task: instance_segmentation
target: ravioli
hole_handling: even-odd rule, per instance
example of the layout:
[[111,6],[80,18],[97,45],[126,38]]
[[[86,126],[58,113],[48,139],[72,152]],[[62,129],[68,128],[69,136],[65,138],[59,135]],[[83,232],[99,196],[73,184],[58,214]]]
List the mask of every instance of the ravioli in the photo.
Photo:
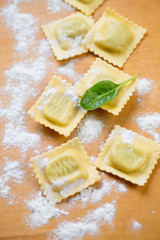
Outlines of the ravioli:
[[96,0],[77,0],[80,2],[87,4],[94,2]]
[[89,16],[94,13],[94,11],[105,1],[103,0],[63,0],[67,3],[76,8],[85,14]]
[[45,35],[47,39],[50,44],[52,50],[58,60],[68,59],[69,58],[88,52],[88,50],[83,46],[82,42],[84,38],[94,24],[94,22],[92,18],[86,16],[81,13],[75,13],[63,19],[58,20],[53,22],[46,25],[42,25],[42,28]]
[[[97,58],[93,63],[92,65],[86,74],[81,80],[78,84],[75,90],[80,96],[84,96],[83,95],[87,89],[91,87],[100,81],[106,80],[110,80],[117,84],[118,84],[132,77],[116,68],[104,61],[99,58]],[[107,111],[115,115],[118,115],[121,111],[133,93],[139,81],[138,77],[137,79],[123,86],[118,92],[117,96],[113,99],[107,103],[101,106],[102,109]]]
[[160,144],[149,139],[139,135],[131,131],[116,125],[109,136],[107,140],[96,161],[95,166],[99,169],[106,172],[111,173],[120,177],[135,184],[142,186],[146,183],[156,165],[158,159],[160,154]]
[[53,204],[57,202],[61,202],[64,199],[75,194],[101,180],[101,178],[98,172],[95,167],[90,160],[83,146],[77,137],[73,139],[50,151],[34,157],[30,160],[34,172],[42,190],[44,194],[50,203]]
[[65,135],[63,136],[68,137],[71,133],[77,126],[81,120],[85,115],[87,112],[80,105],[80,99],[76,93],[75,92],[71,84],[66,83],[66,81],[60,77],[54,76],[53,76],[51,81],[49,83],[45,90],[35,104],[28,112],[33,119],[37,122],[44,125],[44,126],[54,130],[60,134]]
[[64,127],[69,125],[74,118],[77,113],[78,109],[78,108],[75,107],[75,103],[72,100],[70,96],[64,94],[66,93],[63,92],[58,92],[53,95],[49,96],[43,106],[43,113],[45,117],[45,118],[49,120],[57,125],[62,126]]
[[84,37],[88,32],[90,29],[89,25],[86,22],[79,18],[70,18],[72,19],[67,19],[59,24],[55,27],[55,32],[56,38],[60,46],[63,50],[68,50],[77,47],[79,47]]
[[126,173],[131,172],[133,172],[140,169],[143,166],[147,159],[148,155],[148,148],[142,144],[137,142],[132,143],[132,144],[124,142],[123,141],[121,137],[117,137],[117,138],[113,143],[108,153],[108,160],[110,164],[114,166],[114,168]]
[[[79,160],[78,152],[73,148],[70,149],[64,152],[58,156],[51,160],[51,162],[46,166],[45,171],[46,176],[49,181],[53,186],[53,189],[56,191],[60,191],[63,187],[66,184],[71,183],[77,180],[82,179],[84,180],[87,179],[88,175],[88,171],[83,161],[79,161],[78,158]],[[55,184],[58,182],[62,182],[62,184],[61,185]]]
[[87,49],[94,53],[100,57],[118,67],[122,67],[130,55],[143,38],[147,31],[143,28],[133,23],[127,19],[121,16],[113,10],[108,7],[101,18],[96,22],[95,26],[91,30],[86,36],[83,42]]
[[[133,39],[133,34],[129,28],[128,26],[123,23],[116,22],[114,25],[108,26],[108,28],[106,28],[107,23],[106,21],[103,25],[102,30],[95,34],[94,43],[103,49],[106,49],[112,52],[116,52],[120,53],[124,51],[125,49],[130,43]],[[109,23],[108,25],[110,25]]]

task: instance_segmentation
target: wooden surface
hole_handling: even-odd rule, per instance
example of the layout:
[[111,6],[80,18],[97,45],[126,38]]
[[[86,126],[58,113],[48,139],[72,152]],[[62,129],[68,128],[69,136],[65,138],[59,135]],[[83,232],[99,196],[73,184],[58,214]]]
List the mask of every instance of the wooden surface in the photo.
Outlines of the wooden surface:
[[[154,85],[151,91],[143,97],[144,104],[139,104],[137,99],[138,97],[137,91],[120,114],[119,116],[114,116],[101,110],[96,110],[91,114],[104,121],[106,125],[102,135],[96,140],[94,144],[86,144],[85,147],[89,155],[98,155],[100,143],[105,140],[115,124],[118,124],[141,134],[142,132],[138,127],[135,120],[139,115],[151,112],[159,111],[159,93],[160,89],[159,85],[160,77],[160,0],[142,0],[138,1],[128,0],[108,0],[94,13],[94,19],[98,20],[106,7],[110,7],[135,23],[147,28],[148,34],[136,49],[127,61],[122,70],[131,75],[140,73],[141,77],[154,80]],[[160,164],[158,163],[148,183],[143,187],[136,186],[108,174],[106,176],[107,180],[112,180],[116,179],[118,183],[125,183],[127,188],[127,193],[123,194],[112,191],[109,196],[105,196],[101,202],[97,203],[97,207],[106,202],[117,201],[116,208],[116,215],[114,221],[114,227],[110,228],[107,224],[101,226],[98,235],[91,236],[87,235],[83,238],[88,240],[99,239],[104,240],[108,239],[125,240],[160,240],[160,206],[159,202],[160,198]],[[25,219],[31,212],[27,209],[23,199],[27,199],[30,194],[39,191],[39,187],[37,182],[33,175],[32,170],[28,165],[28,162],[31,157],[35,156],[34,149],[29,149],[22,166],[26,171],[25,181],[20,185],[11,184],[12,193],[16,193],[19,196],[17,200],[19,202],[10,206],[8,200],[0,199],[0,239],[7,240],[29,240],[43,240],[47,239],[47,234],[65,220],[70,221],[75,221],[77,217],[84,217],[90,209],[95,209],[96,205],[88,203],[84,209],[77,206],[73,206],[69,216],[62,216],[56,219],[52,218],[47,225],[33,230],[25,224]],[[22,60],[16,55],[14,50],[15,40],[12,30],[8,28],[1,16],[0,37],[0,65],[1,87],[6,86],[6,79],[3,74],[6,70],[10,68],[15,61]],[[38,26],[51,21],[55,19],[59,19],[70,14],[70,12],[65,11],[55,14],[48,14],[47,7],[47,0],[33,0],[29,3],[23,3],[19,4],[20,12],[32,13],[34,17],[38,19]],[[26,115],[26,125],[28,130],[34,133],[41,134],[42,143],[39,149],[40,153],[46,150],[46,146],[51,145],[54,147],[58,146],[74,136],[74,133],[67,139],[50,130],[35,123],[33,119]],[[89,53],[78,59],[76,66],[76,71],[80,73],[85,73],[88,69],[95,58],[93,54]],[[57,68],[64,64],[55,60],[54,56],[50,56],[50,61],[54,63],[54,69],[48,67],[46,76],[42,83],[34,87],[42,92],[50,79],[53,73],[57,73]],[[6,151],[1,145],[0,156],[1,165],[4,165],[3,156],[7,157],[11,160],[21,160],[21,154],[18,149],[10,148]],[[142,228],[137,231],[131,229],[133,219],[142,224]],[[25,108],[26,113],[34,103],[37,98],[30,97]],[[5,119],[2,119],[0,128],[1,133],[1,140],[3,139]],[[44,37],[40,28],[36,35],[36,39],[43,39]],[[8,4],[8,0],[0,0],[0,7],[3,8]],[[34,52],[31,51],[29,55],[25,59],[35,58]],[[67,201],[59,206],[67,209],[67,202]],[[10,100],[8,95],[7,100],[3,99],[6,106]],[[150,137],[152,136],[142,133],[146,136]],[[68,77],[68,81],[73,81]],[[151,213],[155,210],[155,214]]]

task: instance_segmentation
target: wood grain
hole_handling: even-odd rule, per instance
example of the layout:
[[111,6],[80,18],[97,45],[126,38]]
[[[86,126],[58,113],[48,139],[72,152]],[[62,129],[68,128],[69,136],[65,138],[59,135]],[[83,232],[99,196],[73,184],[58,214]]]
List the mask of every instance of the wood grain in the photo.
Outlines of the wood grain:
[[[31,212],[27,209],[23,199],[27,199],[30,193],[39,192],[39,187],[37,182],[33,175],[32,169],[28,167],[28,162],[31,157],[35,156],[34,149],[27,151],[25,160],[22,164],[22,168],[26,170],[26,174],[24,183],[20,185],[10,183],[12,187],[12,193],[22,197],[17,204],[9,205],[8,200],[0,199],[0,240],[43,240],[47,239],[47,234],[55,228],[63,221],[75,221],[77,217],[84,217],[88,211],[96,208],[105,202],[117,201],[116,208],[116,215],[113,229],[106,225],[101,225],[98,235],[91,236],[87,235],[83,238],[86,240],[94,240],[99,239],[103,240],[110,239],[115,240],[160,240],[160,203],[159,205],[160,193],[159,189],[160,183],[160,164],[157,165],[148,183],[143,187],[138,187],[108,174],[106,177],[109,180],[117,180],[118,183],[125,183],[128,191],[123,195],[113,191],[109,196],[105,196],[101,202],[96,205],[88,203],[85,208],[80,208],[73,206],[69,216],[62,216],[56,219],[52,218],[47,225],[34,230],[26,226],[25,219]],[[121,14],[139,25],[145,27],[148,31],[147,35],[139,45],[127,61],[122,70],[131,75],[140,73],[142,78],[146,78],[150,80],[154,80],[152,89],[153,90],[143,97],[144,104],[139,104],[137,100],[138,96],[136,92],[118,117],[105,112],[101,110],[94,111],[93,115],[98,118],[103,119],[106,125],[101,136],[92,144],[85,145],[88,154],[94,156],[98,155],[100,143],[105,140],[115,124],[118,124],[141,134],[141,130],[138,127],[135,120],[137,116],[150,112],[159,112],[160,72],[160,0],[143,0],[139,1],[125,0],[108,0],[94,13],[94,19],[98,20],[106,7],[110,7]],[[1,88],[6,85],[6,79],[3,72],[10,68],[15,61],[19,61],[22,59],[15,54],[14,45],[16,44],[12,30],[8,28],[2,17],[0,17],[0,32],[0,47],[1,51],[0,64]],[[20,11],[33,14],[34,17],[38,19],[38,23],[39,29],[36,36],[37,41],[44,38],[40,25],[69,15],[68,11],[55,14],[48,14],[47,7],[47,0],[33,0],[29,3],[23,3],[19,4]],[[46,148],[50,144],[54,147],[58,146],[74,136],[75,132],[67,139],[48,129],[41,127],[26,115],[26,125],[28,130],[38,134],[42,134],[41,138],[43,143],[40,147],[41,154]],[[86,72],[95,58],[94,54],[88,53],[81,57],[76,66],[76,70],[80,73]],[[41,84],[37,86],[37,92],[40,88],[41,93],[53,74],[64,63],[58,62],[52,55],[49,60],[54,63],[54,69],[47,68],[47,73],[45,78]],[[22,160],[20,151],[18,149],[10,148],[6,151],[2,145],[0,151],[0,159],[2,167],[4,163],[3,158],[5,156],[12,160]],[[138,231],[132,231],[131,226],[134,219],[142,224],[142,228]],[[34,103],[36,99],[29,98],[25,107],[26,112]],[[1,140],[3,139],[5,120],[3,119],[0,126],[1,136]],[[8,0],[0,0],[0,7],[3,8],[8,4]],[[9,95],[7,99],[4,97],[3,101],[6,107],[10,100]],[[67,201],[58,206],[67,209]],[[36,58],[32,51],[26,58]],[[146,136],[150,137],[152,136],[142,133]],[[68,81],[73,81],[68,77]],[[153,210],[156,214],[151,214]]]

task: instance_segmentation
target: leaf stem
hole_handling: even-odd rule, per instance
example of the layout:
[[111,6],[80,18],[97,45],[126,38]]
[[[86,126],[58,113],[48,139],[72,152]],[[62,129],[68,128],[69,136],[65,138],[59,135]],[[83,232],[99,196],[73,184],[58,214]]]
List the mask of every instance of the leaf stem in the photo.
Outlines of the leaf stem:
[[129,79],[127,79],[127,80],[123,82],[119,85],[120,87],[131,81],[135,79],[139,76],[141,75],[139,74],[138,74],[134,76]]

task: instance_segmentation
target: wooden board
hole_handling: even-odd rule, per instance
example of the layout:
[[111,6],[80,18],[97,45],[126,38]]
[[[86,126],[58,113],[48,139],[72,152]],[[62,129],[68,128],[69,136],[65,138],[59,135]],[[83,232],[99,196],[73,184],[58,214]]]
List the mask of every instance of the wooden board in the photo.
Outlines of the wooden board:
[[[26,171],[25,180],[21,185],[17,185],[11,182],[10,183],[12,194],[16,193],[18,204],[14,199],[14,204],[10,206],[8,200],[0,199],[0,239],[7,240],[29,240],[43,240],[47,239],[47,234],[56,227],[63,221],[75,221],[77,217],[84,217],[88,211],[100,206],[102,203],[116,201],[116,215],[114,221],[114,227],[110,228],[107,224],[101,226],[98,235],[91,236],[87,235],[83,239],[99,239],[103,240],[110,239],[136,240],[134,239],[156,240],[160,240],[160,203],[159,205],[160,193],[159,189],[160,183],[160,165],[158,163],[148,183],[143,187],[136,186],[108,174],[105,176],[109,180],[115,180],[119,183],[125,183],[127,188],[127,193],[122,194],[112,191],[110,195],[104,197],[102,201],[96,204],[87,203],[86,208],[80,208],[77,206],[73,206],[69,216],[62,216],[56,219],[52,218],[47,225],[33,230],[25,224],[25,219],[31,212],[27,209],[23,199],[28,199],[29,195],[40,190],[37,182],[33,175],[32,169],[28,167],[28,162],[31,157],[35,156],[35,149],[28,149],[23,163],[20,151],[11,147],[6,150],[2,145],[0,152],[1,170],[4,165],[3,157],[6,156],[10,160],[16,160],[21,162],[22,168]],[[94,13],[94,19],[98,20],[106,7],[110,7],[135,23],[148,29],[148,34],[136,49],[127,61],[122,70],[131,75],[140,73],[142,78],[146,78],[150,80],[154,80],[152,90],[143,97],[144,104],[138,104],[138,93],[134,94],[119,116],[114,116],[101,110],[96,110],[93,114],[104,121],[105,127],[101,136],[92,144],[86,144],[85,147],[89,155],[97,156],[101,142],[106,140],[108,135],[115,124],[118,124],[141,134],[141,130],[139,129],[135,120],[139,115],[151,112],[159,112],[160,72],[159,62],[160,62],[160,0],[143,0],[139,1],[125,0],[108,0]],[[1,48],[0,65],[1,87],[6,86],[6,78],[3,73],[11,67],[14,62],[23,61],[17,54],[16,56],[14,47],[16,43],[15,36],[12,31],[6,24],[1,16],[0,21],[0,50]],[[30,13],[37,19],[38,30],[36,36],[37,41],[44,38],[40,25],[71,14],[67,10],[56,14],[49,14],[49,10],[47,10],[47,0],[33,0],[29,2],[21,3],[18,5],[21,12]],[[46,150],[46,146],[51,145],[54,147],[58,146],[74,136],[74,133],[67,139],[50,130],[43,127],[36,123],[26,114],[25,123],[28,131],[41,135],[41,145],[37,147],[40,153]],[[48,65],[46,75],[42,83],[35,86],[40,95],[50,79],[53,73],[57,73],[57,68],[64,64],[55,60],[55,56],[50,56],[48,61],[53,62],[53,68]],[[76,72],[85,74],[95,58],[94,54],[88,53],[79,58],[76,65]],[[142,224],[142,228],[137,231],[132,230],[132,220],[136,220]],[[34,103],[37,98],[31,97],[29,98],[25,107],[26,112]],[[5,123],[9,120],[2,119],[0,127],[1,133],[1,140],[3,139]],[[10,96],[1,96],[4,106],[10,103]],[[36,53],[31,50],[28,56],[23,59],[36,59]],[[9,1],[5,0],[0,0],[0,8],[6,7]],[[67,201],[61,204],[62,208],[67,208]],[[152,138],[149,134],[142,133],[146,136]],[[68,77],[68,81],[73,81]],[[155,210],[155,214],[151,213]]]

